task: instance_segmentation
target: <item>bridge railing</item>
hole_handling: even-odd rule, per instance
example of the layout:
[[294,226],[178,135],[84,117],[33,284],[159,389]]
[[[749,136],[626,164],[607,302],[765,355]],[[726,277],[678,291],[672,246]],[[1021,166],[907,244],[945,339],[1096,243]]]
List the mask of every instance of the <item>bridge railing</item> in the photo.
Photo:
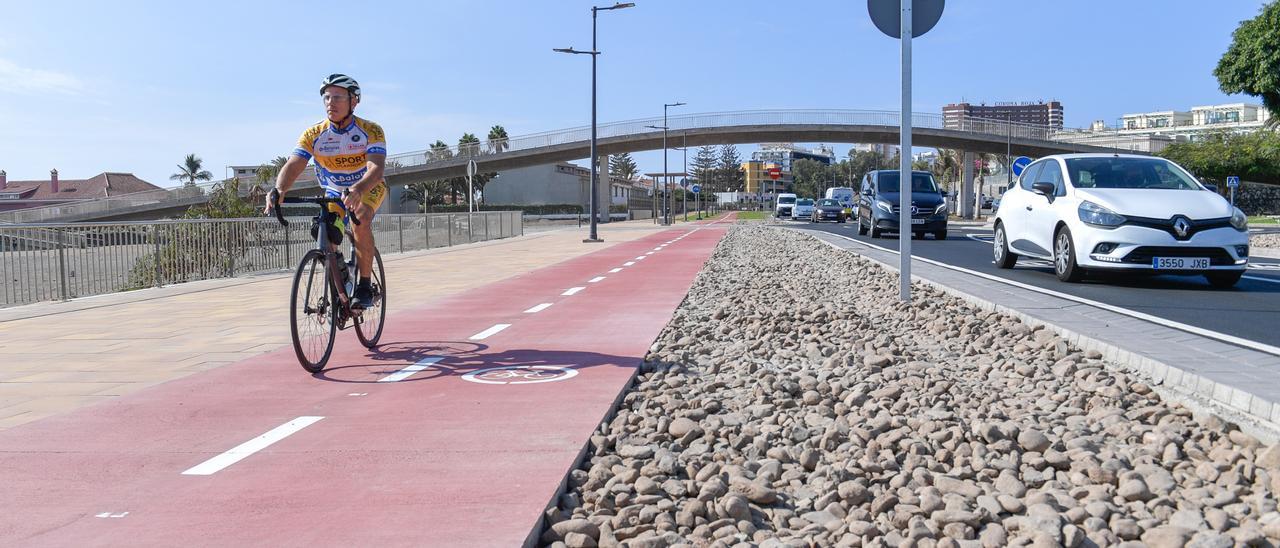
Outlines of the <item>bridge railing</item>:
[[[272,218],[127,222],[12,224],[0,224],[0,307],[102,294],[214,278],[233,277],[250,273],[292,270],[305,252],[314,246],[309,217],[292,217],[289,227],[282,227]],[[397,215],[387,214],[376,216],[373,228],[380,253],[387,254],[427,249],[522,235],[524,230],[522,211],[497,211],[472,213]]]
[[[683,130],[770,125],[851,125],[899,126],[899,111],[853,110],[773,110],[769,111],[740,111],[667,116],[668,137]],[[488,141],[461,148],[454,146],[394,154],[388,157],[399,169],[469,158],[481,158],[498,154],[583,142],[590,139],[590,126],[579,127],[510,138],[498,141]],[[913,128],[950,129],[994,136],[1051,141],[1062,134],[1079,135],[1083,130],[1070,129],[1056,130],[1039,125],[1001,120],[966,117],[959,120],[954,127],[947,127],[943,115],[934,113],[912,113]],[[658,134],[664,122],[662,116],[616,122],[598,125],[597,134],[599,139],[642,134]],[[1108,132],[1093,132],[1100,135]]]

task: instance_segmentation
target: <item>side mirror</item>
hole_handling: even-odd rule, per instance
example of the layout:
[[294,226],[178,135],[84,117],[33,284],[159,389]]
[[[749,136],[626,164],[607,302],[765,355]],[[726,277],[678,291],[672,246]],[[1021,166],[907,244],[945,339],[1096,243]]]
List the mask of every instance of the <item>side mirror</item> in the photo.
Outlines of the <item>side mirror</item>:
[[1034,182],[1032,186],[1033,191],[1044,196],[1049,197],[1055,193],[1056,187],[1053,183],[1045,182]]

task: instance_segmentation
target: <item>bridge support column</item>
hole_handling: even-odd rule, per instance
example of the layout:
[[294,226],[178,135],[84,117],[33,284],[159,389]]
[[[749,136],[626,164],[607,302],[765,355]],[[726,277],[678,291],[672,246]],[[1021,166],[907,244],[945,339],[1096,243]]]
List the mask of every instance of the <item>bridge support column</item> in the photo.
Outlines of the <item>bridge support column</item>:
[[974,206],[974,164],[976,160],[976,156],[971,152],[965,151],[962,155],[962,173],[959,191],[956,197],[959,217],[966,218],[976,217],[977,212]]
[[603,155],[597,154],[598,162],[596,167],[598,175],[598,188],[594,189],[597,197],[597,218],[599,223],[606,223],[610,222],[610,206],[612,205],[611,184],[608,166],[609,166],[609,155]]

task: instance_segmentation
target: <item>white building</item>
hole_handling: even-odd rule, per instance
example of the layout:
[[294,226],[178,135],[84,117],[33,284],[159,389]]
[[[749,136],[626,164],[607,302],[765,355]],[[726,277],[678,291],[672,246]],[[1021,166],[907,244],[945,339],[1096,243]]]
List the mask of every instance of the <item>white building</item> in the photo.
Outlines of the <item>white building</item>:
[[899,146],[885,143],[861,143],[853,145],[852,149],[859,152],[877,152],[885,157],[890,158],[898,154]]
[[1119,130],[1120,135],[1162,135],[1171,137],[1175,140],[1196,140],[1207,133],[1223,131],[1240,132],[1252,132],[1262,127],[1270,117],[1270,112],[1260,105],[1244,103],[1226,104],[1193,107],[1190,111],[1164,111],[1122,115]]

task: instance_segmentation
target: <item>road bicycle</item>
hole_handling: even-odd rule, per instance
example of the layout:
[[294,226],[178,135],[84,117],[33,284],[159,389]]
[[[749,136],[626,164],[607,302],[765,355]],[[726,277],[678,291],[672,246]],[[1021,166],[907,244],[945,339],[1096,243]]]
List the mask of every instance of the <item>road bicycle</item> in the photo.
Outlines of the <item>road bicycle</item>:
[[[298,265],[293,280],[290,304],[291,336],[297,358],[306,371],[316,373],[323,370],[331,355],[337,331],[354,326],[358,340],[367,348],[374,348],[382,335],[386,310],[386,278],[382,258],[375,248],[371,279],[374,296],[372,307],[353,310],[351,306],[358,274],[357,251],[353,243],[350,249],[350,261],[344,261],[340,246],[344,235],[350,241],[353,235],[346,227],[347,220],[359,224],[359,220],[349,215],[339,197],[284,197],[282,203],[303,203],[317,205],[321,210],[312,220],[311,234],[316,238],[316,246],[305,253]],[[272,208],[281,226],[288,226],[280,206]],[[341,217],[334,209],[342,211]]]

